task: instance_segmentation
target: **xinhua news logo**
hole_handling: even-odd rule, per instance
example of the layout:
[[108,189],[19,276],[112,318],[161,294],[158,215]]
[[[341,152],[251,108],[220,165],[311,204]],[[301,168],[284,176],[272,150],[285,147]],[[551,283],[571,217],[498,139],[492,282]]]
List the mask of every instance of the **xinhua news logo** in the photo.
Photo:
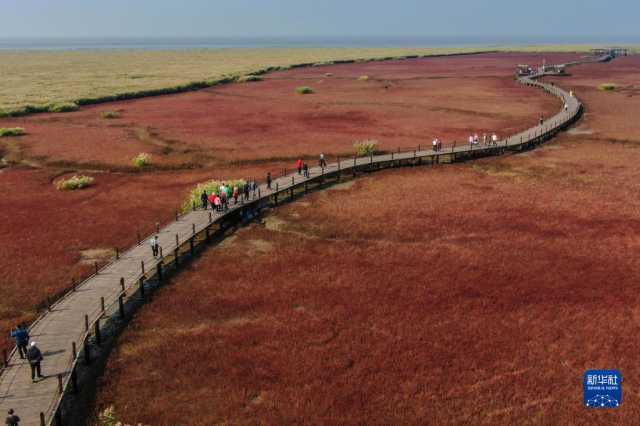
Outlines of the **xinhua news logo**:
[[619,407],[622,403],[622,376],[618,370],[590,370],[585,373],[583,378],[584,392],[584,405],[589,408],[608,409]]

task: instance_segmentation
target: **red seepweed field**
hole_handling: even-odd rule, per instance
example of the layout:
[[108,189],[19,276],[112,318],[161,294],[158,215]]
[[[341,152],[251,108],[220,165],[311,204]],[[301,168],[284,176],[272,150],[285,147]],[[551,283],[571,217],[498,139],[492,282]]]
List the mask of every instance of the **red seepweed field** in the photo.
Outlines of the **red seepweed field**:
[[[24,127],[26,136],[0,139],[0,153],[9,167],[0,168],[0,269],[2,276],[0,311],[1,347],[9,348],[8,330],[18,321],[32,321],[45,299],[69,288],[72,282],[90,273],[96,260],[101,265],[113,255],[114,247],[124,248],[136,243],[136,232],[147,235],[160,223],[169,222],[191,187],[204,180],[250,177],[262,179],[268,171],[279,174],[300,156],[314,162],[320,150],[331,156],[353,154],[353,142],[370,137],[381,141],[381,150],[428,144],[436,135],[446,143],[467,138],[469,132],[496,131],[503,135],[535,124],[540,114],[552,114],[558,107],[556,100],[520,86],[512,79],[513,66],[519,62],[542,63],[543,54],[493,54],[307,68],[267,75],[259,82],[222,86],[190,93],[84,107],[75,112],[0,119],[0,127]],[[76,192],[58,192],[56,182],[75,173],[95,177],[95,186]],[[132,166],[132,158],[142,152],[152,154],[151,166],[140,170]],[[313,87],[315,94],[301,96],[294,91],[299,86]],[[545,54],[548,61],[561,61],[577,55]],[[119,112],[119,118],[106,119],[101,115],[109,110]]]
[[[100,408],[113,406],[118,417],[128,423],[160,424],[265,423],[553,424],[636,423],[638,411],[638,285],[640,213],[637,163],[640,157],[638,56],[571,69],[572,76],[554,80],[577,93],[588,109],[579,126],[539,149],[524,154],[448,166],[384,172],[362,178],[278,209],[196,260],[135,317],[111,357],[98,398]],[[576,55],[494,54],[309,68],[268,75],[262,82],[223,86],[192,93],[93,106],[71,113],[0,120],[0,127],[25,127],[27,136],[0,141],[0,147],[11,166],[0,170],[0,269],[3,273],[0,324],[5,331],[16,321],[34,319],[36,305],[91,269],[93,260],[107,261],[112,247],[134,244],[136,231],[150,233],[156,222],[168,222],[190,186],[210,178],[260,177],[292,165],[299,155],[314,161],[318,152],[350,156],[355,139],[378,138],[384,150],[426,144],[436,135],[447,143],[464,140],[472,132],[513,133],[558,110],[557,100],[516,84],[512,76],[515,63],[562,62]],[[589,411],[582,407],[581,375],[590,368],[618,368],[624,376],[623,405],[617,411]],[[75,172],[95,176],[95,186],[78,192],[58,192],[53,183]],[[150,168],[134,170],[130,159],[142,151],[154,155]],[[618,88],[612,92],[598,91],[598,85],[612,81]],[[294,93],[297,86],[313,87],[314,95]],[[119,111],[120,119],[102,119],[104,111]]]
[[[576,127],[536,150],[517,155],[439,167],[388,171],[369,175],[276,209],[263,222],[242,230],[198,259],[133,320],[109,362],[99,396],[99,407],[113,406],[119,419],[133,424],[290,424],[635,424],[640,416],[638,343],[635,336],[639,324],[640,176],[640,123],[634,118],[640,110],[638,56],[572,69],[572,76],[554,80],[573,91],[586,103],[586,114]],[[622,406],[616,410],[588,410],[582,406],[582,376],[587,369],[619,369],[624,377]],[[597,89],[604,82],[614,82],[619,89],[609,93]]]

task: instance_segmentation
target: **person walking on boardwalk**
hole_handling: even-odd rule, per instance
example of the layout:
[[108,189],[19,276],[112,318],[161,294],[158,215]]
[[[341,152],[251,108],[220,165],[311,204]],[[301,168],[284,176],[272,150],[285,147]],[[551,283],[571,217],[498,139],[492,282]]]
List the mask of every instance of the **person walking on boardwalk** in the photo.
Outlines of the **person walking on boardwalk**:
[[478,145],[479,143],[479,137],[477,133],[475,133],[473,137],[473,143],[474,145]]
[[200,197],[201,199],[202,207],[205,211],[207,209],[208,199],[208,195],[205,189],[203,191]]
[[15,413],[13,409],[9,409],[8,411],[8,415],[4,423],[8,426],[19,426],[20,419]]
[[269,172],[268,171],[266,180],[267,182],[267,188],[271,190],[272,179],[271,172]]
[[213,197],[214,197],[213,199],[212,206],[215,206],[215,210],[219,212],[222,210],[221,200],[219,196],[214,194]]
[[39,348],[37,347],[36,342],[31,342],[29,348],[27,352],[27,358],[29,362],[31,368],[31,372],[32,382],[36,382],[36,378],[44,378],[41,371],[41,363],[43,359],[43,356]]
[[309,177],[309,168],[307,163],[305,161],[303,164],[303,173],[304,177],[308,179]]
[[470,147],[472,147],[474,142],[473,135],[470,135],[468,139]]
[[319,164],[321,168],[326,168],[326,163],[327,165],[325,158],[324,153],[320,153]]
[[486,147],[488,143],[488,141],[487,135],[485,132],[483,135],[483,143]]
[[250,195],[250,188],[251,186],[249,182],[245,182],[244,186],[243,187],[244,196],[245,200],[248,200]]
[[299,175],[301,175],[302,174],[303,162],[301,159],[298,159],[296,162],[296,166],[298,174]]
[[15,329],[11,331],[11,337],[15,339],[17,350],[21,359],[25,358],[27,354],[27,348],[29,341],[29,334],[25,327],[20,323]]
[[154,258],[158,256],[159,249],[159,245],[158,236],[156,235],[150,239],[150,244],[152,251],[152,253]]
[[542,126],[544,123],[544,118],[541,114],[539,121],[539,125]]
[[234,186],[232,195],[234,200],[234,204],[237,204],[239,195],[239,190],[237,186]]
[[496,147],[498,143],[498,138],[496,134],[497,133],[493,133],[492,138],[492,142]]
[[434,138],[432,142],[432,149],[434,152],[438,151],[438,139],[436,138]]
[[227,194],[226,190],[222,190],[220,193],[219,198],[220,196],[220,201],[222,210],[225,211],[228,209],[228,203]]

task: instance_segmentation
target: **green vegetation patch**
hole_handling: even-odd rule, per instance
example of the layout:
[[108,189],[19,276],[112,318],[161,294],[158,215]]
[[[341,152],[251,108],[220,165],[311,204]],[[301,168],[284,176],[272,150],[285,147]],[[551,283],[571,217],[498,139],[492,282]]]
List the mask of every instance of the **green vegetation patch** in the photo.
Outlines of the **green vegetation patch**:
[[132,159],[132,163],[134,167],[139,168],[143,168],[146,166],[150,165],[152,160],[152,155],[147,153],[141,153]]
[[25,134],[25,132],[24,128],[16,127],[14,128],[0,128],[0,137],[7,137],[20,136]]
[[303,95],[309,94],[313,94],[314,92],[314,91],[311,87],[303,86],[304,87],[300,87],[296,88],[296,93]]
[[201,202],[201,195],[205,190],[208,195],[215,194],[220,196],[220,186],[224,183],[232,192],[234,187],[237,187],[239,192],[242,192],[246,181],[241,179],[235,179],[231,180],[224,180],[226,181],[213,180],[201,183],[195,186],[189,193],[188,198],[183,202],[182,211],[185,213],[189,211],[193,208],[193,205],[200,206]]
[[617,89],[617,85],[613,83],[603,83],[598,86],[598,90],[603,91],[614,91]]
[[120,118],[120,113],[116,111],[105,111],[101,113],[101,117],[105,119],[115,119]]
[[358,157],[374,155],[378,150],[379,145],[379,141],[375,140],[364,140],[355,142],[353,146]]
[[70,178],[60,180],[56,185],[57,189],[60,190],[69,191],[82,189],[91,186],[94,182],[94,178],[89,176],[81,175],[75,175]]
[[246,75],[238,78],[238,82],[242,83],[249,82],[258,82],[263,80],[264,79],[260,76],[256,75]]
[[61,113],[77,111],[79,107],[77,103],[71,102],[62,102],[64,103],[59,103],[53,104],[48,106],[48,111],[50,112],[57,113]]

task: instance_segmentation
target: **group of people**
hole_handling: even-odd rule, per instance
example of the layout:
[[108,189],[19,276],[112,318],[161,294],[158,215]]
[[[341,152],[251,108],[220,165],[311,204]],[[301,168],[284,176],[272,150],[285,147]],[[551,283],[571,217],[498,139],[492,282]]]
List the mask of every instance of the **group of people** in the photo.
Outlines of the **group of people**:
[[237,186],[232,187],[223,182],[218,189],[218,192],[213,191],[209,195],[204,189],[200,197],[203,210],[206,210],[210,204],[212,210],[219,211],[227,211],[232,198],[235,204],[240,196],[241,190],[245,199],[249,199],[251,191],[255,191],[257,188],[257,184],[254,180],[253,182],[246,182],[241,188]]
[[434,152],[437,152],[442,150],[442,143],[437,137],[433,139],[432,144],[432,148]]
[[41,363],[43,359],[43,356],[35,341],[30,341],[30,336],[28,331],[24,325],[19,324],[11,331],[10,336],[15,340],[17,352],[22,360],[26,358],[30,365],[31,369],[31,376],[33,383],[40,379],[44,378],[41,371]]
[[[498,137],[495,132],[490,136],[484,132],[482,139],[482,144],[486,146],[497,146],[498,142]],[[475,134],[469,136],[468,140],[471,147],[475,146],[480,144],[480,140],[479,136],[476,132]]]

